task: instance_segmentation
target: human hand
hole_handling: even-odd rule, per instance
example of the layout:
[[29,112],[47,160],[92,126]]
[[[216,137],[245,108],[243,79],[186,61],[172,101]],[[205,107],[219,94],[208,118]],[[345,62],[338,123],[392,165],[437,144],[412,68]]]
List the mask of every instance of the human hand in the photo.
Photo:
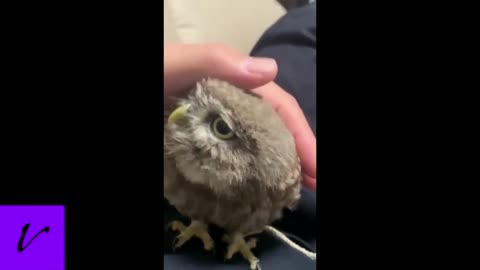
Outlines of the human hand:
[[274,59],[249,57],[232,48],[216,44],[165,44],[164,49],[164,103],[167,107],[172,101],[171,97],[181,96],[183,91],[191,89],[195,83],[206,77],[212,77],[229,82],[240,88],[250,90],[256,93],[272,104],[283,120],[295,139],[297,150],[301,161],[304,184],[311,189],[316,189],[316,139],[305,117],[296,100],[272,81],[277,73],[277,66]]
[[311,189],[316,190],[316,138],[313,133],[296,99],[272,81],[260,87],[253,89],[252,92],[256,93],[272,104],[275,109],[280,116],[295,139],[296,148],[301,162],[304,185]]
[[235,49],[221,45],[215,44],[165,44],[164,49],[164,103],[167,104],[171,102],[170,97],[177,96],[182,96],[181,92],[192,88],[197,82],[206,77],[212,77],[227,81],[240,88],[245,89],[251,89],[265,84],[272,81],[275,77],[277,73],[277,67],[276,63],[273,59],[263,58],[255,58],[246,56]]

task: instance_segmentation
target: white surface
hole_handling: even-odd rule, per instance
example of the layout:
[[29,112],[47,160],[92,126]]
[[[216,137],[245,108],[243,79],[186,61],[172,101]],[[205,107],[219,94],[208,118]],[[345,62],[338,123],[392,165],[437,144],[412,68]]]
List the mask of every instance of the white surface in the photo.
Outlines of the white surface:
[[196,43],[219,42],[238,48],[245,53],[249,53],[262,34],[285,13],[283,7],[274,0],[165,0],[164,3],[164,42]]

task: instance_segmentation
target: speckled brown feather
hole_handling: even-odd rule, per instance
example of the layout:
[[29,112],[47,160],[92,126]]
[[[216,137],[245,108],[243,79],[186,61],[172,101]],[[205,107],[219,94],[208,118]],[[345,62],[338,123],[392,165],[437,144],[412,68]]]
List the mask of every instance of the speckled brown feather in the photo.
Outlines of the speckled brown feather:
[[[203,81],[190,97],[182,102],[192,104],[192,112],[185,126],[179,126],[172,124],[165,124],[164,159],[164,196],[182,215],[211,224],[215,224],[223,228],[228,232],[239,232],[246,234],[257,232],[281,217],[284,208],[293,208],[300,197],[301,175],[300,163],[295,150],[294,140],[272,107],[257,96],[234,87],[227,83],[212,79]],[[204,123],[207,114],[213,111],[219,113],[233,126],[237,136],[237,141],[226,142],[218,141],[211,137]]]

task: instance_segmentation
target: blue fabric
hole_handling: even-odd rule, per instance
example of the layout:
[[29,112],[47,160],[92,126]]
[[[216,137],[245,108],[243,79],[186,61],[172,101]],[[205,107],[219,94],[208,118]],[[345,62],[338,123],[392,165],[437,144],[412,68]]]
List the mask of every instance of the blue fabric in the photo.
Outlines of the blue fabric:
[[252,51],[252,55],[257,56],[270,57],[276,59],[278,66],[278,74],[275,80],[276,83],[295,97],[300,105],[313,131],[316,135],[316,25],[316,3],[314,3],[300,8],[292,9],[264,34]]

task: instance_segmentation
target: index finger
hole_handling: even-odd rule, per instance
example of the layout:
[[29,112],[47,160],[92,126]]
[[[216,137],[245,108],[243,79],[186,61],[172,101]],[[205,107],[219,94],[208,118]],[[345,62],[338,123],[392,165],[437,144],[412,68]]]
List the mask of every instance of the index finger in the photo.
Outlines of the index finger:
[[212,77],[229,82],[240,88],[249,89],[262,85],[273,80],[277,72],[277,67],[276,63],[273,59],[261,58],[253,58],[243,54],[233,48],[218,44],[165,44],[164,51],[164,96],[177,95],[181,91],[187,91],[198,81],[206,77]]

